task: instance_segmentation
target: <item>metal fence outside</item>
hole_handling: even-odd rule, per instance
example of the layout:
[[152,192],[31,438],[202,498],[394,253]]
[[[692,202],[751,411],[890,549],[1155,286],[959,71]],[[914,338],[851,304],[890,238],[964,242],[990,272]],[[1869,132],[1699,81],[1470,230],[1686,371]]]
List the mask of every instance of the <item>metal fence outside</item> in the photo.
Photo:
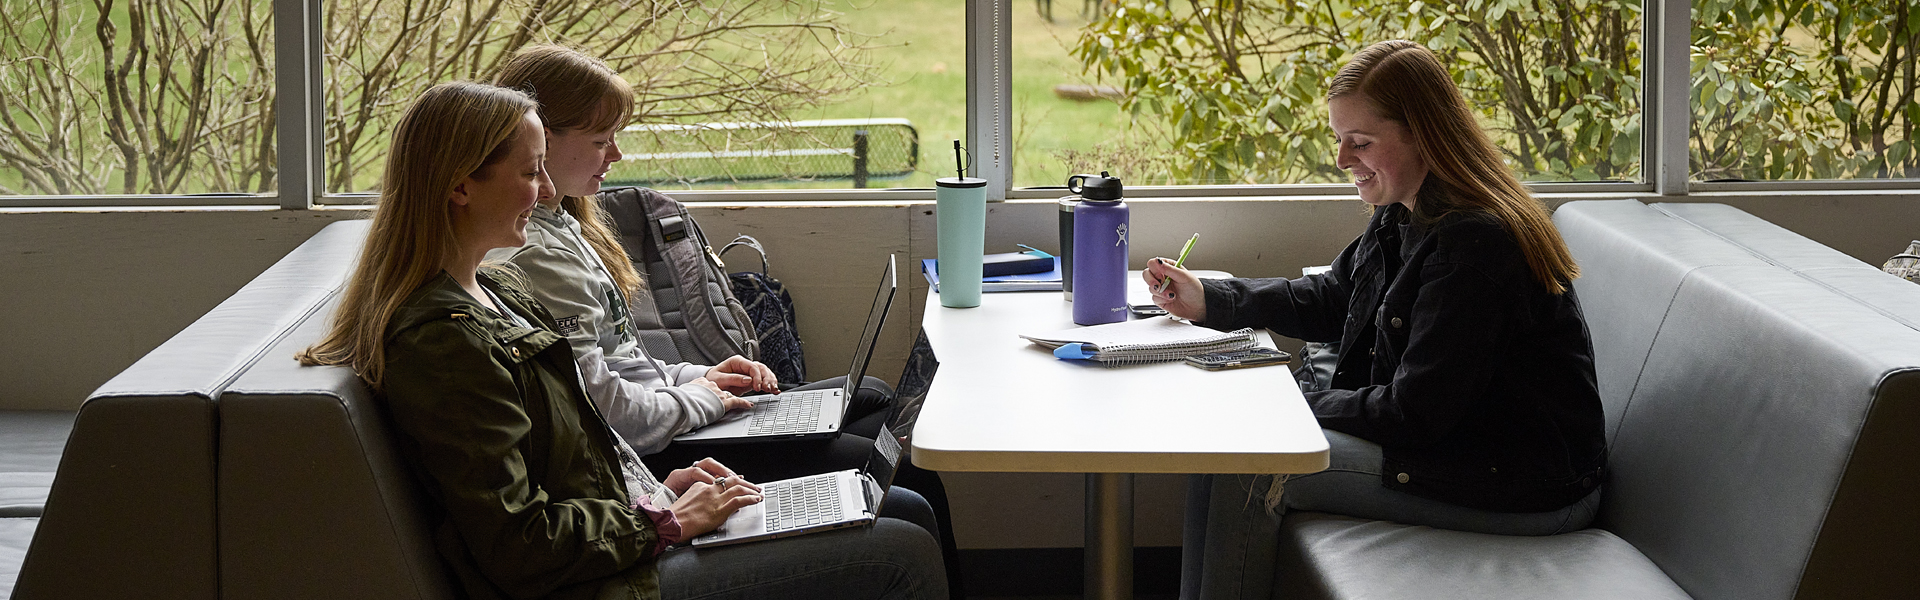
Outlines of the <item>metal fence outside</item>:
[[617,136],[626,156],[612,167],[607,179],[610,184],[651,185],[665,184],[692,185],[722,182],[851,180],[854,188],[866,188],[871,180],[906,177],[917,169],[918,133],[910,121],[902,118],[873,118],[766,122],[632,125]]

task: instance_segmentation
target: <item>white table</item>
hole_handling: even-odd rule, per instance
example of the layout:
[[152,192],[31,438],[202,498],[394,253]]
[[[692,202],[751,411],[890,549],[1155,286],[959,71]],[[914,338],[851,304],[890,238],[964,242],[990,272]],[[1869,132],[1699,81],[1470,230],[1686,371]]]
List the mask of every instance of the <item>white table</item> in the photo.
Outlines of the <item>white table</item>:
[[1023,333],[1043,333],[1072,327],[1071,306],[1059,292],[984,293],[980,308],[942,308],[938,295],[929,292],[923,325],[939,365],[912,437],[912,462],[934,471],[1088,473],[1086,596],[1123,599],[1132,597],[1132,473],[1310,473],[1326,468],[1328,445],[1287,368],[1273,367],[1208,372],[1177,362],[1113,368],[1056,359],[1050,352],[1017,336]]

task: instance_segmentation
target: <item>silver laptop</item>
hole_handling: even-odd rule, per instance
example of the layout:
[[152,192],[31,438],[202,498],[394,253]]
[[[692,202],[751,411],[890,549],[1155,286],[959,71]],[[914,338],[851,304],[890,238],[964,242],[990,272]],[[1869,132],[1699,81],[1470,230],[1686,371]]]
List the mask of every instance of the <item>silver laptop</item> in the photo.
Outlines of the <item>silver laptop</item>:
[[839,389],[792,391],[779,394],[747,397],[756,404],[752,409],[729,413],[713,423],[674,438],[678,442],[739,441],[766,441],[837,437],[847,405],[861,382],[897,290],[895,256],[889,255],[876,296],[855,349],[845,385]]
[[875,520],[898,466],[902,447],[890,430],[883,426],[864,467],[762,484],[764,501],[738,510],[712,532],[692,539],[693,546],[714,546],[785,537],[867,524]]

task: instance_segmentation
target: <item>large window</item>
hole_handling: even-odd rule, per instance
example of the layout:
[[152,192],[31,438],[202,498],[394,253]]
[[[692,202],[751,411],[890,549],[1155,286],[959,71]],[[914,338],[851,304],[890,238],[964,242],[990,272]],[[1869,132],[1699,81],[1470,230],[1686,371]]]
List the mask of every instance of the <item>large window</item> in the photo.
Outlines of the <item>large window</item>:
[[1131,126],[1124,91],[1109,78],[1093,77],[1073,51],[1078,42],[1112,7],[1106,3],[1052,2],[1044,1],[1028,6],[1017,2],[1011,10],[1011,68],[1013,184],[1017,186],[1061,186],[1070,174],[1110,171],[1131,186],[1142,185],[1164,156],[1165,140],[1148,137],[1159,130],[1150,127],[1155,121],[1143,117],[1141,126]]
[[[1912,187],[1920,172],[1915,133],[1920,117],[1920,5],[1904,0],[1701,0],[1687,4],[1633,0],[1357,0],[1246,2],[1235,0],[683,0],[98,0],[87,2],[0,0],[0,197],[1,205],[250,203],[302,207],[318,202],[365,202],[379,182],[389,129],[408,101],[434,82],[486,78],[505,57],[529,43],[562,42],[606,58],[641,90],[636,124],[620,138],[628,158],[609,179],[684,191],[682,199],[930,198],[931,180],[952,172],[951,139],[965,139],[997,197],[1043,197],[1072,173],[1109,170],[1129,181],[1130,196],[1325,193],[1348,189],[1334,159],[1323,97],[1327,78],[1359,48],[1389,37],[1417,40],[1439,52],[1516,172],[1546,188],[1680,192],[1737,188]],[[842,193],[848,188],[896,188],[916,191]]]
[[[1321,3],[1157,0],[1098,5],[1097,14],[1053,15],[1015,19],[1015,119],[1030,147],[1015,147],[1023,163],[1052,164],[1064,159],[1076,170],[1111,168],[1148,184],[1267,184],[1345,182],[1347,176],[1336,166],[1325,101],[1326,83],[1355,51],[1378,39],[1411,39],[1437,51],[1513,166],[1525,179],[1541,181],[1637,180],[1640,172],[1640,13],[1638,4],[1613,0],[1406,2],[1402,0],[1350,0]],[[1033,173],[1022,164],[1014,183],[1059,182],[1065,172]],[[1045,92],[1050,77],[1053,97],[1097,104],[1103,112],[1068,107]],[[1046,51],[1071,55],[1072,61],[1043,61]]]
[[275,116],[272,91],[274,55],[271,0],[99,0],[95,2],[0,0],[0,195],[267,194],[276,190]]
[[[918,60],[939,56],[964,36],[953,3],[930,0],[854,5],[833,0],[693,0],[668,4],[638,0],[555,0],[543,2],[503,2],[495,0],[329,0],[327,14],[326,156],[328,189],[335,192],[367,191],[376,187],[389,126],[410,99],[432,84],[450,79],[487,79],[512,52],[530,43],[561,42],[608,60],[639,92],[635,126],[620,136],[627,159],[609,174],[609,181],[672,188],[852,187],[856,149],[866,149],[867,179],[882,182],[913,175],[913,118],[946,131],[960,127],[965,95],[944,82],[965,67],[962,60],[951,66]],[[834,117],[881,117],[866,126]]]
[[1695,121],[1688,136],[1693,178],[1712,181],[1734,180],[1920,178],[1920,152],[1916,152],[1916,122],[1920,122],[1915,53],[1920,50],[1920,4],[1907,0],[1843,0],[1823,2],[1759,0],[1710,0],[1695,2],[1691,91]]

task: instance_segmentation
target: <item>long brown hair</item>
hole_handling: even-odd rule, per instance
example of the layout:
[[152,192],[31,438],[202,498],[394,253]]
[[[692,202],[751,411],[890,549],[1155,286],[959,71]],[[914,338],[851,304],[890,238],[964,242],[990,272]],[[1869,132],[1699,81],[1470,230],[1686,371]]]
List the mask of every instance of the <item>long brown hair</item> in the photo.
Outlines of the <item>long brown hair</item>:
[[1430,170],[1413,207],[1416,218],[1431,220],[1460,209],[1492,214],[1513,235],[1534,275],[1551,293],[1561,294],[1580,272],[1543,203],[1532,197],[1502,161],[1499,153],[1475,119],[1464,98],[1437,57],[1425,47],[1411,41],[1395,40],[1378,42],[1361,51],[1333,77],[1327,99],[1356,95],[1369,101],[1378,116],[1405,124]]
[[305,365],[348,365],[373,388],[380,389],[384,367],[385,330],[392,317],[414,290],[442,271],[443,264],[458,252],[458,241],[452,225],[449,197],[457,183],[504,159],[520,125],[536,104],[523,92],[480,83],[452,82],[433,86],[412,103],[393,131],[379,198],[357,267],[349,280],[327,336],[295,356]]
[[[568,130],[604,131],[622,126],[630,120],[634,111],[635,95],[629,83],[601,60],[564,46],[548,44],[525,47],[502,66],[492,81],[497,85],[529,91],[539,103],[539,113],[546,127],[555,131]],[[629,297],[639,291],[644,279],[633,267],[630,256],[619,243],[607,216],[599,208],[597,196],[564,196],[559,204],[580,223],[583,235],[607,267],[617,286]]]

